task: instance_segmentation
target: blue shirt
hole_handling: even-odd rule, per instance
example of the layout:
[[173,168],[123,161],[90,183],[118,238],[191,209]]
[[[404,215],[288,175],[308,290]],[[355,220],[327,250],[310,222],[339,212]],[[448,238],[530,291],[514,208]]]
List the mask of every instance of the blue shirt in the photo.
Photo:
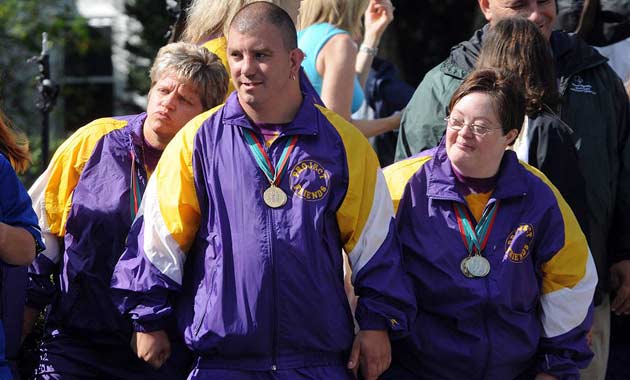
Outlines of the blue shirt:
[[[306,55],[302,65],[315,90],[321,95],[323,78],[317,71],[316,66],[316,60],[319,53],[328,40],[334,36],[340,34],[350,34],[346,31],[335,27],[328,23],[314,24],[298,32],[298,43],[299,47]],[[356,112],[361,106],[364,100],[364,92],[359,82],[358,77],[355,76],[352,102],[351,109],[352,113]]]
[[[0,379],[12,379],[6,356],[11,357],[16,354],[20,339],[21,326],[24,298],[18,295],[23,294],[26,282],[26,268],[12,266],[0,261],[0,308],[1,312],[0,317]],[[32,208],[30,198],[24,187],[18,178],[9,161],[4,155],[0,154],[0,222],[24,228],[32,234],[40,250],[44,247],[36,216]],[[4,300],[11,304],[4,304]]]

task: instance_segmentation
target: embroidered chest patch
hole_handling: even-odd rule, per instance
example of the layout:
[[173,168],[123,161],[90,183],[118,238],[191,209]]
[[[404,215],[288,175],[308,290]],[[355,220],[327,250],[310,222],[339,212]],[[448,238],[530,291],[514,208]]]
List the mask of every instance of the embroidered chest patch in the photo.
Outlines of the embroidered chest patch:
[[534,229],[532,225],[528,224],[521,224],[512,232],[511,232],[506,241],[505,255],[503,259],[504,261],[508,259],[515,263],[522,263],[527,257],[529,255],[530,247],[534,237]]
[[592,86],[592,85],[585,83],[582,77],[578,75],[576,75],[573,79],[573,80],[570,86],[570,90],[574,92],[581,93],[591,94],[596,95],[596,92],[593,91]]
[[315,161],[311,160],[305,160],[299,162],[292,168],[290,176],[290,186],[295,195],[303,199],[310,201],[316,201],[324,198],[328,192],[330,184],[330,174],[322,165]]

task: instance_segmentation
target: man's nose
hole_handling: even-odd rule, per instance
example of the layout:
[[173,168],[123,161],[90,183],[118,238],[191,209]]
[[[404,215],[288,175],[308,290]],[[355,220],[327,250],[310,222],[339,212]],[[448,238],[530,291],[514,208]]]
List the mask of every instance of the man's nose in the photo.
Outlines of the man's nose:
[[254,74],[256,65],[255,66],[255,61],[253,57],[245,56],[242,61],[241,64],[241,71],[244,76],[249,76]]

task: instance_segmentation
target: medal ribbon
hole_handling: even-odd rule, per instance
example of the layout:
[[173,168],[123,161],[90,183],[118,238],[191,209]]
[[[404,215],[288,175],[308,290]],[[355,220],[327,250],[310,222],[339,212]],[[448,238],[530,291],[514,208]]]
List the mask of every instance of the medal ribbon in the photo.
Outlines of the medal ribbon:
[[143,194],[143,190],[141,187],[139,177],[140,175],[136,169],[136,160],[135,155],[132,151],[131,156],[130,195],[130,201],[131,221],[135,220]]
[[288,162],[288,159],[297,142],[298,136],[294,136],[286,142],[279,160],[278,165],[274,167],[271,160],[263,146],[263,145],[253,132],[247,129],[244,134],[245,138],[258,166],[263,172],[271,185],[278,186],[280,182],[280,180]]
[[481,255],[481,253],[485,248],[496,217],[499,202],[498,199],[495,203],[485,209],[479,222],[473,230],[470,216],[468,213],[460,203],[453,202],[455,212],[461,236],[466,245],[469,255],[477,254]]

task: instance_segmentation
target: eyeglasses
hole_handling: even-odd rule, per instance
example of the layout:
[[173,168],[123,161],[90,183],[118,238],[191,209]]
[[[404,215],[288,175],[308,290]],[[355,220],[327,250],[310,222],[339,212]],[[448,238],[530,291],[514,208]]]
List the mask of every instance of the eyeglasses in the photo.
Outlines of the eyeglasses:
[[463,130],[464,126],[468,126],[471,130],[474,135],[479,136],[484,136],[494,130],[498,130],[503,128],[492,128],[476,124],[470,124],[466,123],[462,120],[454,118],[450,116],[448,116],[443,119],[447,122],[447,127],[454,131],[458,131]]

